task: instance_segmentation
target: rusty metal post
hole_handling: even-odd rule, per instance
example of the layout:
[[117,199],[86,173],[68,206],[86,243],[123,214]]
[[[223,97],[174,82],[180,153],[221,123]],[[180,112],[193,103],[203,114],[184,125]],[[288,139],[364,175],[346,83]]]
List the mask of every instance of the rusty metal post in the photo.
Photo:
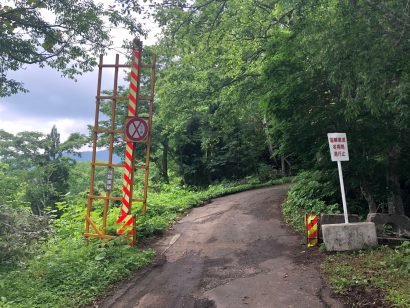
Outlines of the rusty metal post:
[[101,53],[99,61],[99,66],[97,88],[96,104],[95,113],[95,119],[93,131],[93,145],[92,162],[91,167],[90,186],[89,195],[87,205],[87,209],[85,217],[86,221],[85,233],[89,233],[90,222],[91,220],[90,215],[92,208],[92,200],[91,196],[94,195],[94,190],[95,168],[96,155],[97,139],[97,134],[99,118],[100,98],[101,91],[102,69],[103,60],[103,56]]

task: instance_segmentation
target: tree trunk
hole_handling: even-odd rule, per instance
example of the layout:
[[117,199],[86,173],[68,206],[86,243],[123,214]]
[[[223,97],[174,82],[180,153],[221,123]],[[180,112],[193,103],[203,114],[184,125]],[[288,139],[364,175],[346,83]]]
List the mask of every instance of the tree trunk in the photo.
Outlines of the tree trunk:
[[281,157],[281,174],[282,176],[286,176],[286,169],[285,158],[283,157]]
[[264,117],[262,120],[263,128],[266,138],[266,140],[270,157],[273,161],[275,155],[274,154],[273,145],[272,141],[268,128],[266,117],[264,115]]
[[378,209],[377,205],[375,201],[371,192],[370,191],[368,182],[365,180],[364,179],[361,183],[360,188],[361,188],[361,192],[363,196],[367,202],[369,207],[369,213],[376,213]]
[[162,143],[163,147],[162,164],[162,169],[161,171],[163,180],[165,183],[169,183],[168,168],[168,158],[169,146],[169,142],[168,138],[165,138]]
[[[288,170],[287,174],[284,174],[289,176],[293,175],[291,173],[291,164],[285,157],[284,159],[285,162],[288,166]],[[285,170],[286,172],[286,167]]]
[[400,147],[397,145],[395,145],[389,149],[387,163],[388,163],[386,176],[387,180],[388,200],[387,198],[388,210],[389,214],[393,214],[404,215],[404,209],[399,179],[400,162],[399,162],[401,151]]
[[30,203],[30,206],[33,214],[36,215],[40,216],[40,209],[38,205],[39,204],[36,204]]

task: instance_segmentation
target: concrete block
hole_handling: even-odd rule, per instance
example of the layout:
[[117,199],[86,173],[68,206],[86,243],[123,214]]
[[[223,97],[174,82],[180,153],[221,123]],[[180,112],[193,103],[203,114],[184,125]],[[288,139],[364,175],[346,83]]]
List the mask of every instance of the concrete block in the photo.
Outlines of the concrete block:
[[323,240],[327,251],[346,251],[364,249],[362,248],[377,246],[378,243],[377,238],[375,224],[371,222],[365,222],[361,223],[335,224],[328,224],[322,225]]
[[388,224],[392,226],[393,232],[396,236],[410,238],[410,218],[404,215],[376,213],[372,213],[367,215],[367,221],[375,223],[376,227],[376,231],[378,236],[384,236],[384,225]]
[[[320,225],[330,224],[334,224],[345,223],[343,214],[322,214],[320,215],[320,219],[319,221]],[[355,223],[360,222],[359,216],[355,214],[348,214],[348,217],[349,223]],[[321,239],[323,238],[322,234],[322,230],[320,227],[319,232],[319,238]]]

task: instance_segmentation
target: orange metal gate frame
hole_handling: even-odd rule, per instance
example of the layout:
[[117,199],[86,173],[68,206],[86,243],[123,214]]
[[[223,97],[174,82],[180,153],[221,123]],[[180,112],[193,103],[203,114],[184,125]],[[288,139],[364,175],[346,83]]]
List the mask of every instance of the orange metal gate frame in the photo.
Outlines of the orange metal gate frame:
[[[115,64],[103,64],[103,55],[100,54],[99,65],[95,115],[95,123],[93,128],[92,153],[90,184],[87,206],[85,217],[85,230],[84,235],[87,239],[91,237],[105,239],[113,239],[117,236],[106,234],[107,228],[107,216],[111,201],[121,201],[123,197],[116,197],[111,195],[111,190],[106,189],[105,195],[95,195],[95,171],[96,167],[104,167],[111,168],[113,173],[117,169],[122,170],[125,166],[122,164],[113,163],[113,157],[114,137],[120,135],[124,140],[124,127],[117,128],[115,121],[119,102],[128,100],[127,96],[118,95],[118,76],[120,68],[131,68],[133,64],[119,64],[119,55],[117,54],[115,60]],[[138,117],[141,102],[148,102],[148,134],[145,140],[139,143],[146,143],[145,156],[145,165],[136,165],[136,146],[133,147],[131,172],[131,193],[129,203],[128,214],[133,214],[132,230],[125,235],[132,237],[131,245],[135,245],[136,241],[136,214],[132,213],[132,202],[138,202],[142,203],[142,215],[146,214],[148,187],[150,153],[152,133],[152,122],[154,98],[155,82],[156,55],[152,55],[150,64],[143,64],[141,60],[142,56],[142,42],[135,38],[134,43],[134,50],[138,56],[138,88],[136,100],[136,117]],[[112,95],[102,95],[101,85],[103,68],[114,68],[114,82]],[[99,134],[109,134],[108,148],[109,152],[108,157],[108,162],[97,162],[97,145]],[[111,100],[111,112],[110,125],[109,129],[99,127],[99,115],[102,100]],[[133,198],[134,174],[136,169],[144,171],[143,198]],[[151,69],[149,92],[149,96],[140,96],[140,77],[142,68],[147,68]],[[95,200],[104,200],[102,222],[100,226],[92,219],[91,214]]]

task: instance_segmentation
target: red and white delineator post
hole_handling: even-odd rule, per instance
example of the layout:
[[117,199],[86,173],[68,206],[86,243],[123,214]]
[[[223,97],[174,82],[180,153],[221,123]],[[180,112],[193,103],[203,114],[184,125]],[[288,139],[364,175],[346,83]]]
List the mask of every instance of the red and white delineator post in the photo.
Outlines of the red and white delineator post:
[[[122,191],[123,191],[121,212],[119,217],[116,222],[117,224],[121,225],[118,231],[119,235],[123,234],[128,226],[132,226],[134,217],[131,214],[133,181],[134,173],[134,143],[129,141],[126,144],[124,164],[124,169]],[[140,41],[136,40],[134,45],[132,67],[130,75],[130,85],[128,107],[128,117],[136,117],[137,113],[140,85],[140,69],[142,45]]]

